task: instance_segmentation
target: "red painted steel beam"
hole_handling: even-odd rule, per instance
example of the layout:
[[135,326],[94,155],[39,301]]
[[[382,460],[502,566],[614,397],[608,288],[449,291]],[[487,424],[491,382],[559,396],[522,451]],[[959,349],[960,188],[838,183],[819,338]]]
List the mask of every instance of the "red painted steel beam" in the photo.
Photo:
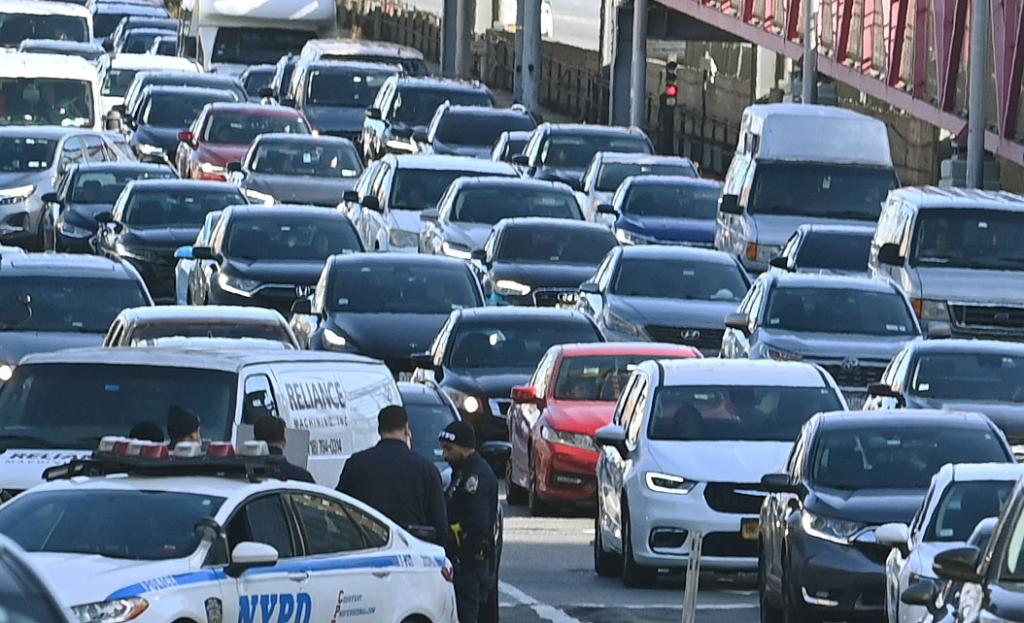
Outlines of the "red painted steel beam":
[[835,45],[834,56],[838,62],[843,63],[847,60],[853,11],[856,0],[836,0],[834,41]]
[[886,27],[887,37],[887,83],[891,86],[896,86],[901,81],[901,73],[908,7],[911,0],[890,0],[888,19]]
[[775,27],[775,16],[776,0],[765,0],[764,5],[764,12],[762,26],[765,29],[774,31]]
[[935,43],[935,49],[939,87],[938,99],[940,110],[951,111],[955,103],[955,93],[963,50],[963,40],[968,27],[966,19],[968,0],[933,0]]
[[786,23],[785,38],[789,41],[795,41],[798,39],[800,30],[800,14],[801,0],[786,0]]
[[991,0],[993,53],[995,74],[999,135],[1011,138],[1015,132],[1021,93],[1021,72],[1024,67],[1024,17],[1019,0]]
[[751,22],[753,18],[754,0],[742,0],[741,7],[740,16],[743,21],[749,23]]
[[915,98],[924,99],[927,94],[929,39],[929,0],[916,0],[914,40],[914,68],[912,92]]
[[875,17],[874,4],[873,0],[863,0],[862,46],[861,71],[866,72],[872,69],[874,64],[874,31]]

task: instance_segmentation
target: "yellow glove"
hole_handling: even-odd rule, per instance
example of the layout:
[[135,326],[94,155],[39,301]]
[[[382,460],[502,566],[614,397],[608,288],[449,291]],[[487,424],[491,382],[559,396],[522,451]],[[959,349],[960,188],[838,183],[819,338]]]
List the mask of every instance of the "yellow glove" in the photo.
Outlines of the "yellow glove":
[[450,529],[453,536],[454,536],[455,542],[458,547],[462,547],[462,541],[463,529],[460,523],[450,525]]

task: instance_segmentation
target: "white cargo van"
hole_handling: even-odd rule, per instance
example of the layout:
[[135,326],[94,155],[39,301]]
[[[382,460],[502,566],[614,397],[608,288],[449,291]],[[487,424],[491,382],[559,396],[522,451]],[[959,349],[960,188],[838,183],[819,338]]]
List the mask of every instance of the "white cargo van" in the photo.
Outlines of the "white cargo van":
[[104,435],[126,435],[137,422],[151,421],[165,429],[168,410],[176,405],[194,412],[200,420],[203,439],[236,442],[239,425],[252,424],[266,414],[282,417],[289,428],[309,432],[308,468],[319,484],[335,487],[345,460],[353,453],[377,443],[377,414],[383,406],[401,404],[397,386],[385,364],[362,356],[304,351],[268,351],[153,348],[121,349],[99,348],[64,351],[24,358],[0,393],[0,487],[10,494],[40,483],[43,469],[89,453]]
[[95,67],[83,58],[61,55],[25,53],[4,53],[0,65],[0,125],[58,126],[102,130],[100,110],[100,91]]
[[898,185],[892,162],[886,126],[883,122],[849,110],[826,106],[789,104],[750,105],[744,112],[736,151],[727,174],[719,207],[715,239],[716,248],[736,256],[749,271],[762,273],[798,227],[804,224],[872,224],[877,220],[888,191]]
[[17,49],[22,40],[33,39],[66,40],[84,43],[91,42],[93,38],[93,17],[91,11],[85,7],[69,2],[56,2],[40,0],[0,0],[0,48]]

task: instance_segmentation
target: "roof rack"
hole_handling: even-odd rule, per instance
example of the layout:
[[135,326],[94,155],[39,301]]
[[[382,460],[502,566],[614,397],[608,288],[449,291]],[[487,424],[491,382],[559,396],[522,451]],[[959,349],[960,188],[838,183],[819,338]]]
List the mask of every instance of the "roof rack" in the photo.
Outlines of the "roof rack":
[[96,477],[117,474],[152,477],[202,476],[242,479],[251,482],[258,482],[271,478],[280,478],[284,456],[234,456],[216,457],[202,456],[185,458],[174,456],[166,458],[147,458],[115,454],[111,452],[95,452],[92,456],[73,460],[66,464],[48,468],[43,473],[43,477],[47,482],[78,477]]

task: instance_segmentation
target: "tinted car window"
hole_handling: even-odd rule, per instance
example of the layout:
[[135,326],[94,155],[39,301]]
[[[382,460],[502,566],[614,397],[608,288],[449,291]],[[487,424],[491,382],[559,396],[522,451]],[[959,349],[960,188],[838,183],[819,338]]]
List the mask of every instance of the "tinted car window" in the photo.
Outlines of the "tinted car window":
[[307,81],[307,94],[306,103],[310,105],[348,107],[367,107],[372,104],[380,88],[389,76],[395,75],[395,71],[372,71],[335,68],[321,68],[310,71]]
[[113,320],[122,309],[149,304],[139,284],[135,280],[68,277],[34,277],[0,277],[0,331],[86,332],[105,333]]
[[914,265],[956,268],[972,268],[996,270],[1024,270],[1024,250],[1020,243],[1024,236],[1024,212],[973,209],[967,210],[923,210],[918,217],[914,239],[913,261]]
[[1014,481],[963,481],[951,483],[944,493],[935,510],[924,540],[929,541],[951,542],[956,541],[967,542],[977,525],[985,518],[998,516],[1009,496],[1014,485]]
[[859,290],[817,287],[813,288],[806,287],[794,288],[781,287],[773,290],[764,321],[764,328],[799,332],[852,333],[876,335],[912,335],[918,332],[903,297],[894,292],[876,292]]
[[[121,52],[136,54],[142,54],[147,52],[158,37],[168,34],[168,31],[145,32],[133,31],[126,36],[125,41],[122,46]],[[124,88],[127,89],[127,84]]]
[[647,142],[639,137],[626,135],[594,134],[553,134],[544,145],[541,160],[542,164],[549,167],[582,168],[587,167],[597,152],[606,151],[628,153],[650,153],[651,149]]
[[[329,499],[308,494],[291,494],[291,498],[305,536],[306,554],[314,555],[351,551],[383,546],[387,541],[386,537],[382,540],[378,535],[389,532],[387,527],[354,508]],[[368,534],[364,534],[364,526],[368,519],[379,525]],[[358,523],[354,516],[355,512],[361,515]]]
[[446,267],[424,266],[394,266],[369,264],[361,266],[353,265],[336,266],[331,272],[333,278],[329,288],[333,294],[326,303],[327,311],[347,313],[401,313],[448,314],[454,310],[479,306],[479,293],[469,273],[460,267],[456,270]]
[[742,299],[748,288],[739,268],[733,265],[662,259],[625,258],[621,260],[612,291],[617,295],[692,300],[737,302]]
[[431,120],[438,107],[447,101],[454,105],[491,106],[492,102],[491,96],[486,92],[480,91],[466,91],[454,89],[404,87],[399,89],[393,108],[391,116],[393,120],[411,125],[427,125]]
[[143,122],[154,127],[175,128],[187,128],[193,123],[206,104],[217,102],[231,102],[236,101],[234,96],[227,92],[220,94],[191,94],[180,92],[172,93],[157,93],[152,95],[145,107],[142,116]]
[[177,177],[171,169],[159,169],[157,170],[135,171],[130,170],[98,171],[80,170],[76,176],[70,194],[69,202],[83,204],[108,204],[113,205],[127,184],[133,180],[148,179],[172,179]]
[[442,451],[437,441],[439,435],[449,424],[457,419],[451,407],[445,404],[426,404],[405,402],[404,407],[407,412],[412,435],[412,450],[434,463],[443,461]]
[[49,491],[18,497],[0,511],[0,531],[29,552],[73,553],[134,560],[164,560],[183,557],[193,552],[200,543],[194,526],[202,519],[212,517],[224,502],[224,498],[198,494],[124,489],[120,490],[93,490],[76,491]]
[[866,271],[872,236],[872,233],[858,234],[839,234],[831,233],[819,235],[811,232],[804,239],[797,252],[796,264],[800,268],[806,268],[851,271]]
[[304,121],[300,118],[288,115],[270,115],[238,112],[220,111],[212,114],[207,122],[205,140],[215,144],[250,144],[259,134],[276,133],[308,134],[309,130]]
[[989,353],[956,352],[952,353],[922,353],[916,363],[910,384],[910,393],[932,399],[947,400],[1007,402],[1024,403],[1024,356]]
[[94,106],[91,83],[81,80],[37,78],[0,78],[0,101],[4,102],[0,110],[0,125],[53,125],[69,127],[87,127],[91,125],[94,111]]
[[293,557],[296,552],[292,541],[288,518],[285,516],[280,495],[267,495],[249,502],[232,518],[226,529],[229,543],[232,548],[241,541],[252,541],[265,543],[274,547],[281,558]]
[[125,222],[137,228],[164,228],[168,227],[199,228],[203,225],[207,212],[219,210],[231,205],[246,203],[237,192],[219,192],[197,193],[189,191],[178,191],[168,188],[166,189],[133,193],[124,211]]
[[626,196],[622,206],[622,212],[639,216],[714,220],[718,209],[717,205],[722,188],[715,186],[680,185],[666,184],[661,185],[643,184],[632,186]]
[[582,220],[582,215],[578,204],[572,192],[529,190],[513,186],[482,189],[466,189],[459,193],[451,212],[451,221],[487,224],[493,225],[502,219],[521,217],[546,217]]
[[567,228],[540,227],[508,227],[502,232],[495,256],[497,260],[510,261],[597,265],[617,242],[613,235],[608,230],[587,229],[571,230]]
[[400,168],[395,172],[394,184],[391,195],[391,208],[395,209],[418,210],[430,209],[435,207],[441,196],[452,182],[458,177],[480,175],[469,171],[458,171]]
[[[612,402],[617,401],[636,365],[653,357],[649,355],[597,355],[590,356],[567,357],[562,360],[554,388],[554,398],[559,400],[580,401],[599,401]],[[668,358],[658,355],[658,359]]]
[[521,115],[504,114],[484,115],[459,112],[448,112],[441,117],[435,130],[434,138],[439,141],[452,144],[489,146],[494,144],[503,131],[528,131],[533,129],[535,124],[531,118],[525,114]]
[[138,326],[130,335],[132,344],[169,337],[196,337],[237,339],[246,338],[263,339],[290,343],[291,339],[282,325],[268,324],[263,325],[250,322],[244,323],[216,322],[209,323],[187,322],[161,322],[156,324]]
[[607,192],[615,191],[627,177],[647,175],[698,177],[693,167],[680,164],[615,163],[607,163],[602,165],[598,174],[596,185],[597,190]]
[[0,15],[0,46],[17,47],[24,39],[46,39],[67,40],[81,42],[89,42],[89,31],[87,21],[81,17],[65,15],[41,15],[6,12]]
[[263,141],[252,159],[251,170],[256,172],[279,175],[345,178],[357,177],[362,170],[362,165],[358,153],[354,147],[349,144],[318,145],[298,142],[289,144],[281,141]]
[[259,218],[239,220],[231,223],[226,236],[226,255],[232,258],[254,260],[325,260],[329,255],[346,252],[357,252],[361,250],[359,239],[351,224],[344,218],[301,219],[280,217],[276,218]]
[[247,73],[243,85],[247,93],[253,97],[257,97],[262,88],[269,86],[274,74],[273,68],[262,70],[252,70]]
[[6,136],[0,136],[0,172],[9,173],[33,171],[46,169],[50,167],[54,157],[58,141],[54,139],[44,139],[28,137]]
[[455,369],[494,368],[527,368],[532,370],[550,347],[557,344],[600,341],[593,327],[584,322],[550,322],[508,321],[496,326],[467,326],[459,327],[449,352],[448,365]]
[[300,50],[307,41],[316,35],[311,31],[268,28],[239,28],[219,27],[217,33],[212,52],[212,62],[248,65],[277,63],[282,56]]
[[891,170],[841,165],[797,163],[759,163],[748,206],[751,213],[797,215],[877,221],[889,190],[895,187],[897,181]]
[[676,386],[664,387],[657,390],[648,428],[648,438],[655,440],[712,441],[736,440],[755,441],[794,441],[806,421],[816,413],[843,409],[840,401],[832,389],[820,387],[752,386],[733,385],[729,386]]

